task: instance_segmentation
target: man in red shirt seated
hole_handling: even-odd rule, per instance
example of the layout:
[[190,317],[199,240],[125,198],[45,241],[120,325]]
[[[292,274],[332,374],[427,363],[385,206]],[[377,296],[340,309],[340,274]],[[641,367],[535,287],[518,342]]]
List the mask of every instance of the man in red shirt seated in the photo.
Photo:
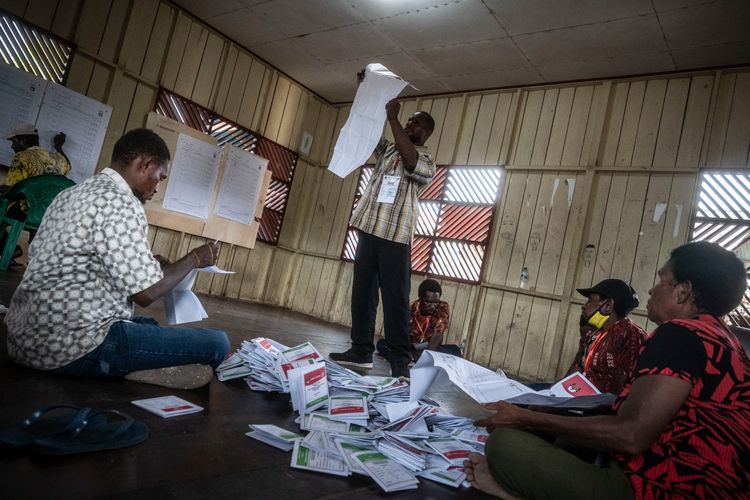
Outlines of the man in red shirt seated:
[[[447,334],[447,330],[450,322],[449,304],[441,300],[442,288],[437,280],[427,279],[420,284],[418,291],[418,299],[412,302],[410,306],[410,340],[412,361],[416,362],[424,350],[432,350],[461,357],[461,349],[456,345],[446,345],[442,343]],[[389,350],[384,339],[380,339],[376,346],[379,353],[388,358]]]
[[[651,290],[647,308],[649,318],[659,325],[645,342],[632,375],[613,406],[614,415],[575,417],[532,411],[501,402],[484,405],[497,413],[476,423],[493,431],[486,445],[486,457],[473,453],[465,464],[468,477],[475,487],[500,498],[606,498],[610,499],[653,498],[750,498],[750,362],[739,342],[720,318],[738,306],[747,287],[747,274],[740,260],[732,253],[706,241],[678,246],[658,273],[659,280]],[[589,464],[532,433],[542,432],[608,453],[609,461],[601,466]]]
[[642,328],[629,319],[628,315],[639,303],[638,295],[630,285],[619,279],[605,279],[592,287],[576,290],[588,299],[582,307],[580,322],[581,328],[588,327],[582,333],[578,352],[566,375],[581,371],[602,393],[619,394],[634,367],[646,334]]

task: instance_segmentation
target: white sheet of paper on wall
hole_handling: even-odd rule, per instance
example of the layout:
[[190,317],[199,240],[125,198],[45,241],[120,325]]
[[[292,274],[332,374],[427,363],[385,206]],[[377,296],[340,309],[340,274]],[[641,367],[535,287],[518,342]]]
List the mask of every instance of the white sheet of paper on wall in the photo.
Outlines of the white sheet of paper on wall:
[[652,219],[654,223],[658,223],[664,214],[666,210],[667,206],[667,202],[658,202],[655,206],[653,215],[653,219]]
[[575,178],[567,178],[566,182],[568,186],[567,207],[570,208],[572,204],[573,197],[575,186],[576,181]]
[[551,209],[554,205],[554,198],[556,193],[559,186],[560,180],[559,178],[555,178],[553,185],[553,188],[552,193],[550,198],[550,202],[549,204]]

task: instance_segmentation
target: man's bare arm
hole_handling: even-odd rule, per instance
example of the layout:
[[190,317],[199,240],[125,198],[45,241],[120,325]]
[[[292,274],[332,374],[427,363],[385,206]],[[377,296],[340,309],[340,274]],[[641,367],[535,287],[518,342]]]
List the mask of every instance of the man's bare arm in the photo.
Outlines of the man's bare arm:
[[502,402],[487,404],[486,408],[498,411],[494,415],[475,424],[491,428],[506,427],[543,432],[559,437],[564,437],[577,444],[599,450],[635,455],[642,453],[654,442],[672,420],[690,393],[692,386],[689,382],[673,377],[661,375],[649,375],[640,377],[633,383],[629,396],[623,403],[616,415],[608,416],[574,417],[563,416],[524,409]]
[[130,300],[143,307],[146,307],[165,295],[184,279],[192,269],[206,267],[214,264],[218,255],[218,246],[215,242],[203,245],[194,249],[180,259],[162,268],[164,277],[161,280],[144,290],[130,296]]

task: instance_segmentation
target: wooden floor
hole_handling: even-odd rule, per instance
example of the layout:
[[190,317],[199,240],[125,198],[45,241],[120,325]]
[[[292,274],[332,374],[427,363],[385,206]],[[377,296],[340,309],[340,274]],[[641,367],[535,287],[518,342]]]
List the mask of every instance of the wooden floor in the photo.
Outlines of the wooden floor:
[[[0,498],[79,498],[102,497],[133,498],[256,498],[260,499],[367,498],[386,496],[372,481],[359,475],[343,478],[295,470],[289,467],[291,452],[285,453],[243,436],[249,423],[271,423],[296,431],[288,395],[251,392],[241,379],[222,383],[215,380],[208,386],[195,391],[178,391],[120,380],[78,379],[52,376],[16,365],[8,360],[6,344],[7,332],[3,321],[0,325],[0,392],[2,399],[0,426],[13,425],[41,406],[60,404],[98,407],[123,411],[150,426],[151,434],[148,440],[131,448],[65,457],[31,455],[25,452],[0,452]],[[210,317],[202,324],[227,331],[234,350],[243,339],[264,335],[292,346],[309,339],[324,354],[348,347],[348,329],[275,307],[201,296]],[[170,394],[177,395],[206,408],[200,413],[165,420],[129,404],[133,400]],[[462,393],[450,388],[429,393],[449,412],[474,418],[484,414],[484,410]],[[399,498],[480,498],[482,494],[470,489],[454,489],[422,479],[418,490],[387,496]],[[0,273],[0,304],[7,305],[13,290],[20,280],[22,268]],[[388,374],[387,364],[377,356],[373,374]],[[161,304],[139,312],[163,319]]]

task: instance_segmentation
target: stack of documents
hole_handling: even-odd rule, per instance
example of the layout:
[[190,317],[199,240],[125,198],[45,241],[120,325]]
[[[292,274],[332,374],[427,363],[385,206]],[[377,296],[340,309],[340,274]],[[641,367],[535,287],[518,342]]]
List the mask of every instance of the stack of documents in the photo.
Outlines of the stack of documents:
[[402,466],[381,453],[376,451],[365,451],[352,454],[352,457],[385,492],[389,492],[413,489],[418,488],[418,480],[406,469]]
[[176,396],[166,396],[132,401],[133,404],[162,417],[167,418],[199,412],[204,409],[200,406],[196,405]]
[[292,452],[291,467],[308,471],[343,476],[358,474],[369,476],[386,492],[414,489],[422,478],[456,488],[466,484],[463,463],[472,451],[482,453],[489,436],[485,428],[476,428],[470,419],[446,413],[424,394],[433,380],[450,380],[476,398],[490,400],[496,396],[509,397],[561,398],[553,394],[566,391],[568,400],[571,393],[586,393],[591,390],[579,376],[562,381],[552,392],[538,393],[506,377],[464,360],[429,351],[422,355],[418,369],[412,371],[412,385],[391,377],[362,376],[327,359],[310,343],[289,347],[267,338],[262,337],[242,342],[240,349],[217,369],[222,380],[244,376],[251,390],[289,392],[301,433],[293,432],[271,425],[251,425],[247,436],[283,450]]
[[325,363],[313,363],[289,370],[288,374],[290,391],[293,409],[302,414],[308,413],[327,404],[329,398],[326,367]]
[[252,430],[245,435],[247,436],[275,447],[284,451],[289,451],[293,449],[295,441],[304,439],[301,435],[294,433],[273,425],[268,425],[253,424],[249,425]]

